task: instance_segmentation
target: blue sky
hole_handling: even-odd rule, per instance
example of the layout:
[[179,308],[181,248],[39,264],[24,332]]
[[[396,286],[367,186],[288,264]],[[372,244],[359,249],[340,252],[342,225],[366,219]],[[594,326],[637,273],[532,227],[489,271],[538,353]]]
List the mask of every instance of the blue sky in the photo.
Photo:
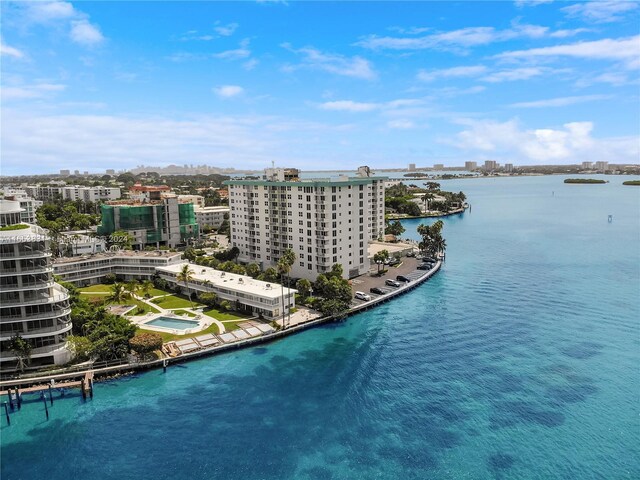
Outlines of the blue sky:
[[466,161],[491,159],[518,164],[556,164],[603,160],[618,163],[638,163],[640,154],[640,10],[638,2],[562,2],[545,0],[506,2],[356,2],[350,3],[304,2],[2,2],[2,150],[2,175],[55,171],[66,168],[99,172],[107,168],[125,169],[138,165],[205,164],[214,166],[259,169],[272,164],[310,169],[354,168],[365,163],[373,167],[406,167],[407,163],[461,165]]

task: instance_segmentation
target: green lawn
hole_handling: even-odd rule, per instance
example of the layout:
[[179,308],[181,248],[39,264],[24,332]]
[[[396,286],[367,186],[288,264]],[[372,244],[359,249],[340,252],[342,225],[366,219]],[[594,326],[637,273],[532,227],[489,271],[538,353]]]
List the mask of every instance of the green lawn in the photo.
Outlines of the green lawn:
[[140,327],[136,330],[141,333],[141,331],[155,333],[161,336],[164,343],[171,341],[184,339],[202,335],[210,333],[215,335],[219,334],[219,330],[216,324],[212,324],[206,329],[198,332],[182,335],[177,335],[169,333],[148,330]]
[[106,292],[111,293],[112,291],[112,285],[102,284],[95,284],[97,285],[93,285],[85,287],[79,288],[78,291],[83,292]]
[[241,319],[239,320],[225,321],[221,323],[223,323],[225,327],[225,331],[227,331],[228,332],[239,328],[238,324],[243,322],[247,319]]
[[152,297],[164,295],[173,294],[173,292],[169,290],[164,290],[156,288],[153,288],[149,290],[149,295]]
[[196,301],[190,302],[187,297],[176,295],[174,294],[153,300],[151,301],[165,309],[188,308],[202,306],[204,305]]
[[[148,313],[161,313],[158,309],[148,305],[141,301],[133,298],[130,298],[116,303],[122,305],[134,305],[137,307],[141,307],[144,309],[144,313],[138,314],[135,309],[128,315],[142,315]],[[108,295],[106,294],[92,293],[94,294],[83,294],[81,298],[91,301],[97,300],[101,300],[106,305],[114,304],[116,302],[106,302]]]
[[191,317],[195,317],[196,315],[190,312],[183,310],[173,310],[173,313],[179,315]]
[[221,321],[230,320],[243,320],[249,318],[249,316],[241,313],[235,312],[223,312],[215,308],[206,308],[203,313],[206,315]]

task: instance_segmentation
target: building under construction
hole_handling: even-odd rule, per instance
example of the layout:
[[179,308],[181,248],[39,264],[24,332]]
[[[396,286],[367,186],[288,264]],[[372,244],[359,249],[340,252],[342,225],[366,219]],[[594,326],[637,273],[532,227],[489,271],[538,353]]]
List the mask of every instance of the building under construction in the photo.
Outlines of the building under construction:
[[158,247],[162,246],[173,247],[187,243],[190,239],[199,237],[199,227],[196,221],[193,204],[187,203],[181,204],[175,196],[145,203],[126,201],[110,202],[101,206],[102,220],[97,230],[98,235],[109,236],[118,231],[125,231],[134,238],[133,243],[134,248],[142,249],[148,245]]

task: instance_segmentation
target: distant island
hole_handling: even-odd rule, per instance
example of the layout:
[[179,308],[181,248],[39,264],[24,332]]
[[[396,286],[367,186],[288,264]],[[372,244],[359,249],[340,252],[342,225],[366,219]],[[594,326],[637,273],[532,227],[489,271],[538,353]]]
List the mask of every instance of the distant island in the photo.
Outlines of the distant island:
[[566,179],[565,178],[564,183],[569,184],[603,184],[607,183],[607,181],[599,179],[588,179],[572,178],[570,179]]
[[640,186],[640,180],[631,180],[623,182],[623,185]]

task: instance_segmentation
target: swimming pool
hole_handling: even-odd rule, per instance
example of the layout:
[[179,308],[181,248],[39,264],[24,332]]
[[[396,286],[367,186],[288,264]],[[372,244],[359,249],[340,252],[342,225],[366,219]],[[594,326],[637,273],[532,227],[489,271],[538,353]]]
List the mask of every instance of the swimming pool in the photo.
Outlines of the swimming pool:
[[175,318],[171,317],[158,317],[144,324],[147,325],[172,329],[179,330],[185,330],[199,326],[199,322],[195,321],[188,320]]

